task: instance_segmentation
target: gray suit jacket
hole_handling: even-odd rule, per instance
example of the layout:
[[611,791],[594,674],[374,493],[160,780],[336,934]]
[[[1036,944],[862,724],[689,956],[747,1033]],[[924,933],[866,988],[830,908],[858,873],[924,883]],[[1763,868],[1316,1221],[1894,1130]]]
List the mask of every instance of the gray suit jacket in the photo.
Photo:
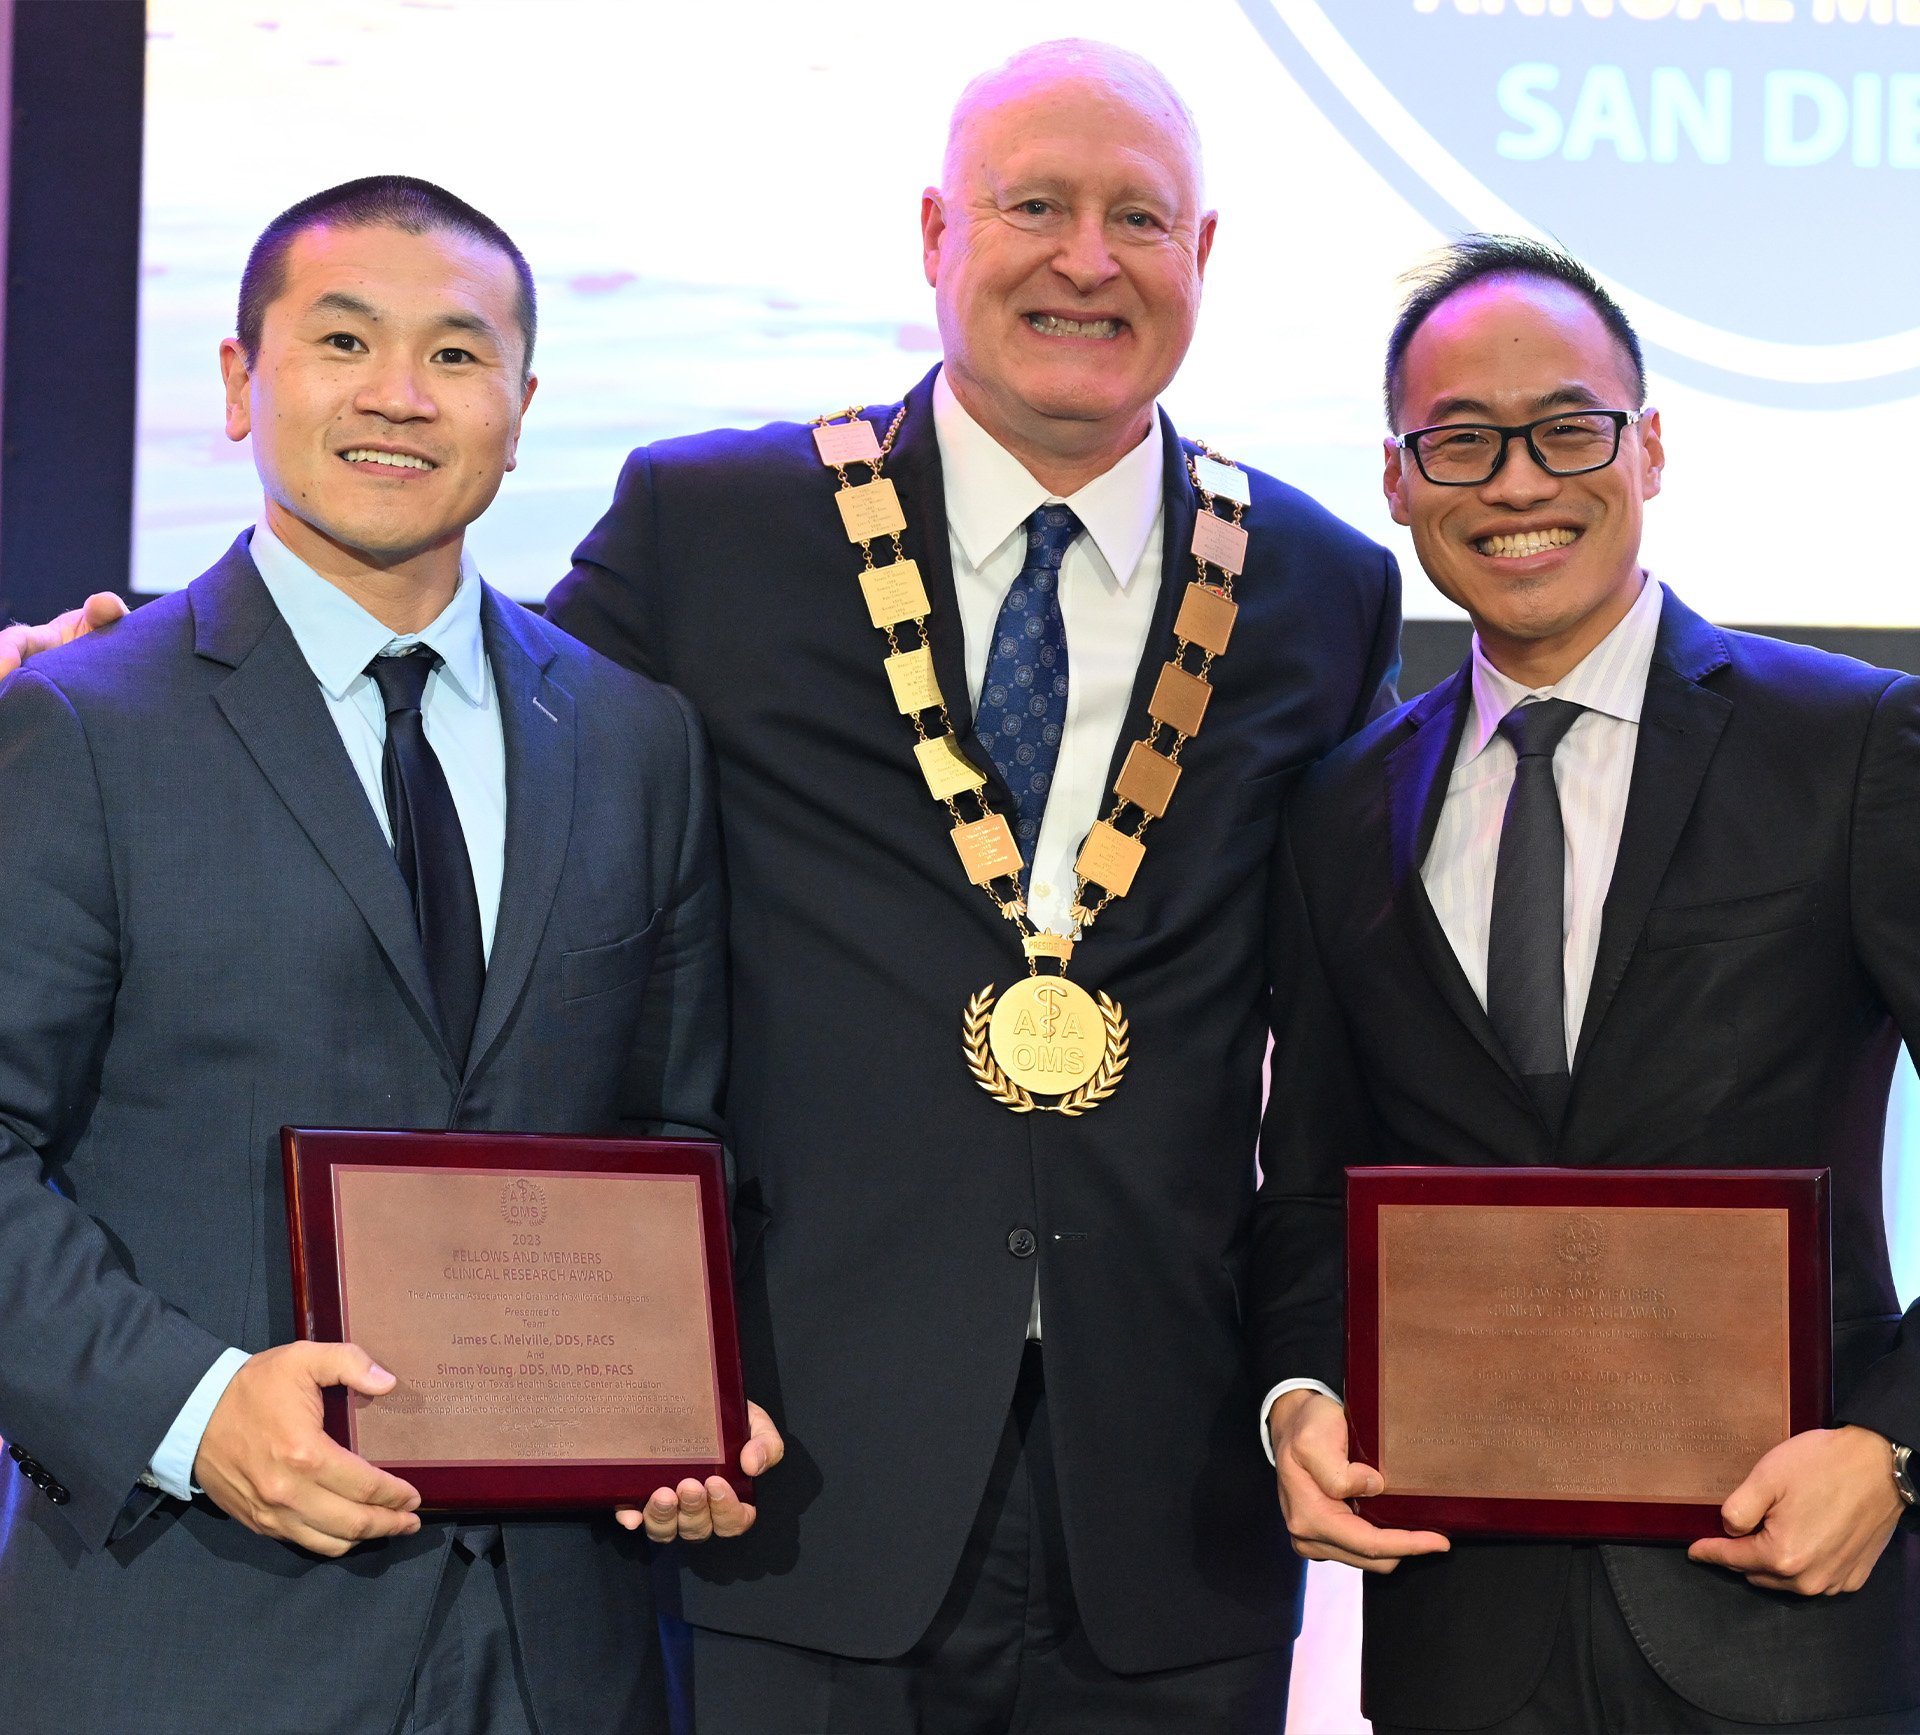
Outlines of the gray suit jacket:
[[[137,1490],[135,1480],[201,1375],[227,1344],[256,1350],[295,1336],[277,1138],[282,1124],[718,1133],[724,1050],[723,906],[707,758],[693,713],[674,692],[621,670],[489,590],[483,620],[506,736],[508,832],[499,922],[469,1064],[457,1069],[438,1035],[407,891],[314,680],[251,562],[244,536],[210,572],[113,631],[36,659],[0,695],[0,1429],[45,1469],[39,1494],[23,1482],[0,1560],[0,1696],[15,1727],[67,1731],[385,1731],[400,1708],[451,1534],[444,1522],[330,1562],[253,1534],[201,1497],[188,1504]],[[644,1548],[606,1519],[510,1523],[506,1566],[530,1687],[543,1725],[574,1732],[654,1729],[662,1713]]]

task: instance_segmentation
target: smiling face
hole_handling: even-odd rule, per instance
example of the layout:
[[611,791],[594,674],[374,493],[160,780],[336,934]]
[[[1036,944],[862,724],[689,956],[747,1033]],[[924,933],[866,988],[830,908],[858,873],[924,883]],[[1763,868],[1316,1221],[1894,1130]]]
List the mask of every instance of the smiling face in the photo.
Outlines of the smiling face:
[[956,119],[944,189],[928,189],[922,210],[925,269],[934,288],[948,380],[970,414],[1016,455],[1121,454],[1145,434],[1151,405],[1176,372],[1191,340],[1216,219],[1200,209],[1199,179],[1188,130],[1177,113],[1126,81],[1087,71],[1040,68],[996,83]]
[[396,572],[428,580],[451,595],[464,531],[490,504],[514,459],[522,417],[535,383],[524,376],[515,268],[505,255],[481,242],[439,230],[415,235],[392,226],[304,230],[288,248],[281,290],[265,311],[257,352],[249,358],[236,338],[221,345],[230,439],[252,438],[271,528],[291,549],[328,578]]
[[[1468,611],[1494,666],[1532,686],[1549,685],[1574,667],[1628,611],[1640,589],[1639,554],[1644,503],[1658,492],[1664,455],[1656,412],[1622,433],[1618,456],[1608,468],[1570,477],[1554,477],[1535,464],[1523,441],[1514,440],[1493,479],[1478,486],[1438,486],[1424,479],[1410,455],[1388,446],[1384,486],[1395,520],[1411,527],[1420,562],[1437,588]],[[1560,284],[1536,278],[1494,277],[1475,282],[1439,304],[1414,334],[1398,375],[1397,422],[1402,430],[1461,421],[1516,426],[1564,409],[1639,409],[1628,359],[1584,297]]]

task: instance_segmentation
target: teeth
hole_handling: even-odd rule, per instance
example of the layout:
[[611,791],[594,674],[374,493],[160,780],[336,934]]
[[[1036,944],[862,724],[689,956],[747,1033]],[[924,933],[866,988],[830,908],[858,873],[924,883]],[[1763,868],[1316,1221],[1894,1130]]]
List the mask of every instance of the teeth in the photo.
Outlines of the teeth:
[[412,455],[368,449],[352,449],[343,454],[345,460],[351,463],[375,462],[393,466],[429,470],[435,467],[430,461]]
[[1474,544],[1481,554],[1495,558],[1522,558],[1554,548],[1567,546],[1576,540],[1578,533],[1570,529],[1556,528],[1483,538]]
[[1042,314],[1031,314],[1026,316],[1032,328],[1044,335],[1105,338],[1117,337],[1121,323],[1116,319],[1081,321]]

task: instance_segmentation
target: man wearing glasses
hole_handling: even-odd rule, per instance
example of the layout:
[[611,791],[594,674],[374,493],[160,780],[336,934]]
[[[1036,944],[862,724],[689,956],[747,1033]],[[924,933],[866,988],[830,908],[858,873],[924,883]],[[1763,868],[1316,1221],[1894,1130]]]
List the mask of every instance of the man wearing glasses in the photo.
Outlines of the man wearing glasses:
[[[1920,1441],[1920,1310],[1902,1317],[1889,1270],[1881,1212],[1881,1140],[1898,1042],[1920,1035],[1920,680],[1707,624],[1640,567],[1641,519],[1666,459],[1632,327],[1578,263],[1536,243],[1470,236],[1418,283],[1389,343],[1386,493],[1435,585],[1473,617],[1473,654],[1449,681],[1366,729],[1305,777],[1288,812],[1272,883],[1276,1041],[1251,1276],[1253,1359],[1266,1378],[1280,1499],[1299,1552],[1368,1571],[1363,1691],[1376,1732],[1912,1729],[1920,1696],[1920,1615],[1905,1446]],[[1382,1490],[1378,1470],[1350,1460],[1342,1407],[1342,1166],[1401,1163],[1828,1168],[1832,1176],[1835,1427],[1798,1434],[1764,1456],[1722,1506],[1724,1536],[1681,1547],[1473,1541],[1376,1527],[1344,1503]]]

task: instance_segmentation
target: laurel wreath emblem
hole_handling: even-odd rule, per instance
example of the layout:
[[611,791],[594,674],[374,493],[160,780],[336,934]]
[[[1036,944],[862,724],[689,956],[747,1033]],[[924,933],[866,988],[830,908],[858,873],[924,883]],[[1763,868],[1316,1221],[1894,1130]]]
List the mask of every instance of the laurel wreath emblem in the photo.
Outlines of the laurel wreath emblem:
[[998,986],[991,984],[969,999],[963,1019],[963,1049],[972,1077],[994,1099],[1018,1113],[1051,1112],[1073,1117],[1096,1107],[1114,1093],[1128,1064],[1128,1022],[1117,1003],[1104,992],[1096,991],[1096,1000],[1104,1023],[1107,1042],[1103,1063],[1091,1079],[1053,1104],[1042,1101],[1008,1076],[993,1056],[987,1035]]

